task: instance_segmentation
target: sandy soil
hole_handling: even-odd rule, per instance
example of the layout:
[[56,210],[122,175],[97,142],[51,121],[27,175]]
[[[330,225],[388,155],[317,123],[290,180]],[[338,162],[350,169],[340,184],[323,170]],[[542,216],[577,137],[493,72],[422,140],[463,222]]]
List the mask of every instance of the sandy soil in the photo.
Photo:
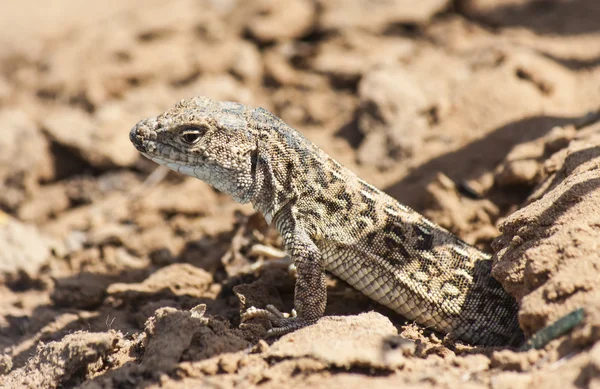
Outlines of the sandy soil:
[[[600,3],[594,0],[430,0],[415,2],[396,0],[190,0],[74,1],[3,0],[0,7],[0,385],[7,388],[54,388],[315,387],[600,388],[600,118]],[[250,207],[241,206],[197,180],[170,173],[164,177],[129,144],[128,131],[139,119],[158,113],[181,98],[197,94],[269,108],[362,177],[469,241],[495,254],[494,275],[520,303],[519,322],[527,336],[576,308],[585,307],[585,322],[540,350],[489,349],[461,344],[410,323],[330,276],[327,316],[316,325],[268,342],[260,339],[265,329],[258,323],[238,329],[240,308],[271,303],[285,310],[291,309],[294,279],[285,268],[275,266],[263,247],[281,248],[281,240]]]

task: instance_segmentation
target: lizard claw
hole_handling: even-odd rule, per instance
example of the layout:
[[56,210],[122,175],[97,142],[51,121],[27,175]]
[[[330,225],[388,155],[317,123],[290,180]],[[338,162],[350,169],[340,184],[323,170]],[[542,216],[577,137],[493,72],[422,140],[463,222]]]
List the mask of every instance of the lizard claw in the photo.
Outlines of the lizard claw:
[[289,313],[284,313],[280,311],[273,305],[267,305],[265,309],[260,309],[253,307],[248,308],[241,316],[241,320],[242,324],[249,320],[256,318],[262,318],[266,319],[270,322],[271,327],[267,332],[266,337],[280,336],[314,323],[317,321],[304,320],[297,316],[297,312],[293,310]]

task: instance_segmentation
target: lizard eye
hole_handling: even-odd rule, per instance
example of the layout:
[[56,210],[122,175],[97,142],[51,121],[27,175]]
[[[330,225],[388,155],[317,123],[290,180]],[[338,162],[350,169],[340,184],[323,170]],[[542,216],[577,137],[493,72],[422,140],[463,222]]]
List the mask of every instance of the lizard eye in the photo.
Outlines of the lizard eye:
[[183,142],[191,145],[197,143],[205,132],[205,130],[203,127],[195,126],[188,126],[180,129],[180,137]]

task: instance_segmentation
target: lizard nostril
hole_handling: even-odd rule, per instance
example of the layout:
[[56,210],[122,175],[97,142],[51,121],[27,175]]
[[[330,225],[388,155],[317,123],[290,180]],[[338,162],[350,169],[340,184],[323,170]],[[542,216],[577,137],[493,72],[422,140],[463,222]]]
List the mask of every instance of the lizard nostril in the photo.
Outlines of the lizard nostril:
[[137,127],[135,127],[130,131],[129,136],[130,140],[134,145],[138,145],[136,144],[139,143],[138,135],[137,134]]
[[129,134],[129,138],[133,145],[140,151],[144,152],[145,150],[143,143],[144,139],[147,139],[146,135],[143,130],[139,125],[135,125],[131,130]]

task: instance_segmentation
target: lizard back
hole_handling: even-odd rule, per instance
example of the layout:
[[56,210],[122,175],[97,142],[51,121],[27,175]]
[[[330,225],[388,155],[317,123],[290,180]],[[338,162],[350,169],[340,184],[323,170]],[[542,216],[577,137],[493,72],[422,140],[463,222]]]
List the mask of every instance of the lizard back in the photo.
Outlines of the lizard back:
[[[475,344],[502,345],[510,343],[520,332],[517,317],[518,303],[502,289],[501,284],[491,277],[491,256],[466,243],[457,237],[358,177],[279,119],[261,109],[253,114],[257,126],[267,133],[264,154],[271,156],[286,155],[285,159],[273,159],[269,161],[274,174],[268,190],[276,195],[278,204],[293,204],[303,225],[321,251],[326,269],[376,301],[394,310],[408,319],[441,332],[454,334],[458,338]],[[285,223],[277,227],[285,235]],[[266,120],[270,123],[267,127],[261,126]],[[277,120],[277,127],[272,126],[273,120]]]

